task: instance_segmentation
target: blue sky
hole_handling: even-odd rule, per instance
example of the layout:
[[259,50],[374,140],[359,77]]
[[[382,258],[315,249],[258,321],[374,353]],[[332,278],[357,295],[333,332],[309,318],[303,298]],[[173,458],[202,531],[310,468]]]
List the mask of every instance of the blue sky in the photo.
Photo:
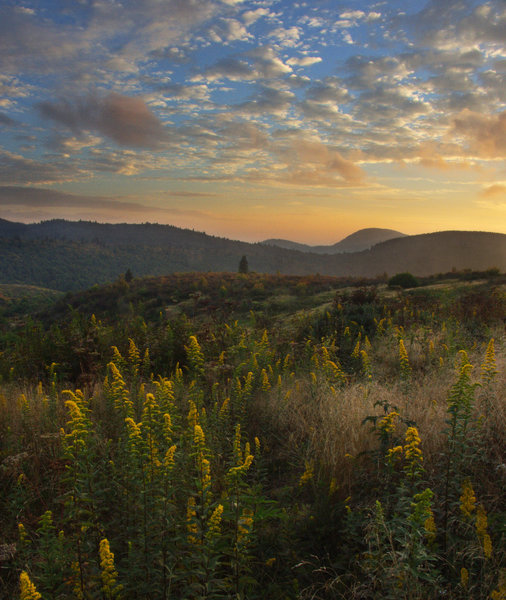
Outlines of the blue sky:
[[274,0],[0,0],[0,217],[27,222],[57,217],[114,222],[161,222],[251,241],[278,236],[308,243],[331,243],[362,227],[388,227],[411,234],[448,229],[479,229],[506,233],[506,50],[506,5],[505,1],[435,0],[369,2],[328,0],[297,2]]

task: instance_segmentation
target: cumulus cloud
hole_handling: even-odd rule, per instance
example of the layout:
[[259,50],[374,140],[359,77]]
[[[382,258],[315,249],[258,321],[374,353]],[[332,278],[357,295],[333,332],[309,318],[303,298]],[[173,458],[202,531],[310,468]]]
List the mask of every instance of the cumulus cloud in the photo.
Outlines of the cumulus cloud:
[[293,57],[287,60],[287,64],[294,66],[311,66],[318,63],[322,61],[322,58],[317,56],[305,56],[301,57]]
[[245,55],[237,57],[227,57],[219,61],[205,70],[203,75],[207,80],[212,81],[227,79],[234,81],[247,81],[265,79],[274,79],[283,76],[292,72],[291,67],[283,62],[277,55],[273,48],[269,46],[263,46],[255,49]]
[[257,8],[259,9],[245,11],[242,15],[242,18],[246,25],[248,26],[254,23],[263,17],[268,17],[270,14],[269,10],[265,8]]
[[167,140],[167,131],[159,120],[149,109],[141,98],[133,98],[115,93],[111,93],[102,98],[94,97],[76,101],[64,100],[57,102],[44,102],[39,104],[39,109],[42,115],[66,126],[76,133],[88,130],[94,131],[106,136],[120,145],[135,147],[157,149]]
[[465,109],[459,115],[454,118],[451,133],[460,136],[466,140],[469,146],[470,151],[477,153],[479,157],[488,158],[504,158],[506,155],[506,111],[494,115],[490,115],[478,113]]
[[318,140],[307,139],[295,135],[288,138],[284,144],[281,140],[278,146],[274,148],[274,152],[278,159],[285,164],[285,169],[281,171],[277,177],[284,182],[299,185],[333,186],[352,185],[362,185],[366,175],[362,169],[346,158],[336,149],[330,148]]
[[293,93],[289,91],[281,90],[270,87],[263,87],[257,95],[250,100],[239,104],[234,107],[237,112],[255,115],[282,115],[288,111],[295,97]]
[[244,41],[251,37],[244,25],[236,19],[227,18],[229,19],[222,19],[217,23],[210,27],[207,34],[211,41],[221,43],[228,43],[239,40]]
[[0,150],[0,183],[11,185],[28,184],[47,184],[60,183],[77,179],[85,175],[85,172],[61,157],[57,156],[53,156],[48,161],[30,159],[18,154],[7,151]]
[[287,28],[279,27],[273,30],[269,33],[269,37],[275,39],[279,43],[284,46],[292,47],[297,45],[301,36],[301,31],[299,27],[293,26],[294,27]]

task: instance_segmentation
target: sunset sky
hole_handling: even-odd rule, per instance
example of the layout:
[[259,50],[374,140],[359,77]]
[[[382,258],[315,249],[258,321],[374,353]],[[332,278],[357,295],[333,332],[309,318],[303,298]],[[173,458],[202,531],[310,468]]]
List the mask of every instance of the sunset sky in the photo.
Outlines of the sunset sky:
[[378,2],[319,0],[0,0],[0,217],[27,223],[59,217],[107,222],[160,222],[251,242],[276,237],[317,244],[333,243],[358,229],[368,227],[392,228],[410,234],[452,229],[506,232],[506,1],[392,0]]

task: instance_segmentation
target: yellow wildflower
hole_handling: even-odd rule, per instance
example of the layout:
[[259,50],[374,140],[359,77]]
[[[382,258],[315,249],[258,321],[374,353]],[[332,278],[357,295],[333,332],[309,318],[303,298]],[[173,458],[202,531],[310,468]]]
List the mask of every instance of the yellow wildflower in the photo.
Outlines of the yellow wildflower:
[[189,543],[196,545],[200,544],[200,541],[197,536],[198,534],[198,528],[196,520],[196,503],[194,497],[189,497],[187,505],[187,528],[188,536],[187,538]]
[[108,540],[105,538],[100,541],[99,547],[99,551],[101,571],[101,575],[103,586],[103,591],[108,598],[119,598],[121,590],[123,586],[117,584],[117,579],[118,575],[115,569],[114,560],[114,553],[111,552]]
[[487,515],[483,506],[479,505],[477,510],[476,523],[476,529],[477,535],[482,545],[483,551],[485,558],[491,558],[492,554],[492,546],[491,539],[487,531],[488,523]]
[[423,461],[423,456],[419,447],[421,440],[416,427],[409,427],[406,432],[405,439],[406,443],[403,449],[406,461],[405,471],[408,477],[412,477],[412,478],[420,476],[423,469],[422,465]]
[[22,571],[20,575],[20,600],[38,600],[41,598],[41,594],[37,591],[35,585],[31,581],[26,571]]
[[390,434],[394,432],[395,428],[395,422],[400,413],[395,411],[391,411],[390,413],[385,416],[379,421],[378,426],[380,430],[386,434]]
[[253,510],[246,508],[244,508],[239,518],[237,526],[237,543],[246,543],[251,532],[253,525]]
[[176,445],[172,445],[166,452],[164,459],[164,465],[166,469],[171,470],[174,465],[174,455],[177,448]]
[[305,470],[303,474],[301,476],[299,480],[299,486],[302,486],[309,482],[313,477],[314,475],[314,466],[312,462],[313,461],[305,461]]
[[219,536],[221,527],[221,521],[224,508],[220,503],[214,510],[210,518],[209,517],[208,530],[206,536],[207,539],[211,540]]
[[460,497],[460,510],[467,518],[471,518],[471,514],[475,511],[476,499],[473,488],[469,479],[467,479],[464,483],[462,487],[462,494]]
[[205,436],[202,427],[199,425],[195,425],[194,428],[194,442],[195,446],[199,447],[203,447],[205,444]]
[[469,574],[468,570],[464,567],[462,567],[460,573],[460,581],[461,585],[463,588],[467,588],[469,580]]

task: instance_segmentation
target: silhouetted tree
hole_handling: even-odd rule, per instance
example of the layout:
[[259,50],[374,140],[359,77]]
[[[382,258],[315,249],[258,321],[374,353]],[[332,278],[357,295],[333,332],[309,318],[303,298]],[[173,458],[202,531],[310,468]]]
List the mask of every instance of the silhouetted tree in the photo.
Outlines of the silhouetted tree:
[[249,267],[247,259],[245,255],[240,259],[238,271],[240,273],[247,274],[249,271]]
[[125,273],[124,278],[127,283],[129,283],[132,281],[133,277],[133,275],[130,269],[129,267]]

